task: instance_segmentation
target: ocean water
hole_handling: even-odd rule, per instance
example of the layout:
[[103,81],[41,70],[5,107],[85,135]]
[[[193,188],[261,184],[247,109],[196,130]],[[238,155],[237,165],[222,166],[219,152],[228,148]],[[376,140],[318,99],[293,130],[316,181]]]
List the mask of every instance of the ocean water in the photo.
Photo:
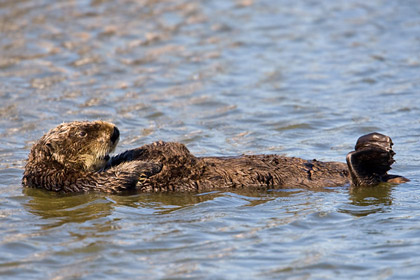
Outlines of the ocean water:
[[[369,1],[214,0],[62,1],[43,0],[27,1],[2,0],[0,7],[0,279],[417,279],[420,275],[420,178],[419,174],[420,98],[420,7],[415,0]],[[31,145],[47,131],[64,121],[98,119],[114,122],[122,135],[117,153],[158,140],[183,142],[197,156],[273,153],[319,160],[343,161],[359,136],[374,131],[391,135],[397,155],[392,172],[410,178],[410,183],[355,190],[346,186],[322,190],[291,189],[279,190],[235,190],[198,193],[173,193],[118,195],[99,194],[61,195],[38,190],[26,190],[21,187],[23,168]]]

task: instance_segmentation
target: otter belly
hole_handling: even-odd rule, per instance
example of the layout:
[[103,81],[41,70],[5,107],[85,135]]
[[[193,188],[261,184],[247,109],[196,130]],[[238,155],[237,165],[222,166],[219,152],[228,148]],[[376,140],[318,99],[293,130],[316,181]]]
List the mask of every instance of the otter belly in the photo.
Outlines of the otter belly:
[[298,187],[314,188],[340,186],[349,183],[347,167],[345,163],[331,162],[321,162],[314,160],[310,161],[298,158],[275,155],[247,155],[235,157],[196,157],[190,153],[186,147],[179,143],[172,143],[159,142],[143,146],[128,153],[130,159],[157,162],[162,165],[162,171],[150,177],[137,187],[143,191],[157,191],[168,190],[177,191],[206,190],[218,188],[257,188],[266,187],[275,188]]
[[299,187],[314,188],[338,186],[349,183],[347,167],[345,163],[331,162],[320,162],[315,160],[309,161],[298,158],[275,155],[262,155],[246,156],[223,158],[209,157],[200,159],[205,163],[206,169],[200,182],[203,186],[212,185],[216,185],[228,187],[241,188],[252,186],[255,187],[265,187],[276,188]]

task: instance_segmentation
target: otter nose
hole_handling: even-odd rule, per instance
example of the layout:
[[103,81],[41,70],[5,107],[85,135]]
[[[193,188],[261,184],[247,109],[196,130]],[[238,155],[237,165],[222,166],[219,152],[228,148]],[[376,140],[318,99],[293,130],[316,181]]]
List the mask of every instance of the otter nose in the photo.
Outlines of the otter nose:
[[120,135],[119,131],[117,127],[114,127],[114,129],[113,133],[111,137],[111,142],[115,144],[118,139],[119,139],[119,135]]

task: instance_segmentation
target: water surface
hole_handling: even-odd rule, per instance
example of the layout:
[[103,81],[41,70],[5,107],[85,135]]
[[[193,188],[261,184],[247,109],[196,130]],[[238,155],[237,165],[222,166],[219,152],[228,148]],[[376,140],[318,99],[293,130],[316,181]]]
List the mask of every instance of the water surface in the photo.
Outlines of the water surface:
[[[420,7],[416,1],[344,1],[239,0],[235,1],[141,1],[10,1],[0,2],[0,232],[0,276],[6,279],[282,279],[418,279],[420,258],[419,118],[420,112]],[[374,131],[391,135],[397,154],[393,172],[410,178],[411,182],[398,186],[383,185],[373,189],[353,190],[347,186],[319,191],[300,189],[245,191],[237,190],[196,193],[134,194],[124,196],[97,194],[59,195],[37,190],[22,190],[20,182],[27,154],[33,142],[62,121],[85,120],[109,120],[119,126],[122,136],[117,152],[159,140],[183,142],[195,155],[225,155],[275,153],[312,159],[342,161],[360,135]]]

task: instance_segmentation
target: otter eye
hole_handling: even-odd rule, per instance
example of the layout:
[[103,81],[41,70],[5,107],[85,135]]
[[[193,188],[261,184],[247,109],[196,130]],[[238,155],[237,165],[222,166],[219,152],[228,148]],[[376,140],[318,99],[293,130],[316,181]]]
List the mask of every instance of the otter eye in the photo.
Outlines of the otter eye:
[[77,134],[81,137],[84,137],[88,134],[84,131],[82,131]]

